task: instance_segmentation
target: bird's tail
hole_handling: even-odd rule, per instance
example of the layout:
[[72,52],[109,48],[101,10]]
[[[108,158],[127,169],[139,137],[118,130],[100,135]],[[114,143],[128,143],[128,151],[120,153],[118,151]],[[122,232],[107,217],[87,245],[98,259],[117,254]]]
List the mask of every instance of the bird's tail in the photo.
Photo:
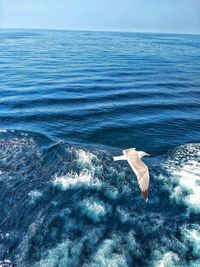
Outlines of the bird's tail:
[[127,160],[126,156],[124,155],[120,156],[113,157],[114,161],[123,160]]

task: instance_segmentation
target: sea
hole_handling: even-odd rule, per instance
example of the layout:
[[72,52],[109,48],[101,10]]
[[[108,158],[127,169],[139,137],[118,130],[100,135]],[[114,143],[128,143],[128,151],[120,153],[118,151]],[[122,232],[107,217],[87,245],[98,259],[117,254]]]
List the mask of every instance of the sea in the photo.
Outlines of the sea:
[[[0,29],[0,267],[182,267],[200,267],[200,35],[74,31]],[[113,157],[121,155],[126,147],[149,153],[150,157],[142,158],[149,169],[150,179],[149,199],[146,203],[141,195],[135,175],[126,161],[114,162]]]

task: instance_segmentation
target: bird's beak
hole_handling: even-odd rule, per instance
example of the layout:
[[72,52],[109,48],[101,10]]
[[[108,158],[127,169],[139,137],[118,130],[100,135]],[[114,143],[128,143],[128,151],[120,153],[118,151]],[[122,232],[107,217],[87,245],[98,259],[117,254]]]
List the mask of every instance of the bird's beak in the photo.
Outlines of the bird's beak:
[[150,154],[146,153],[146,156],[152,156]]

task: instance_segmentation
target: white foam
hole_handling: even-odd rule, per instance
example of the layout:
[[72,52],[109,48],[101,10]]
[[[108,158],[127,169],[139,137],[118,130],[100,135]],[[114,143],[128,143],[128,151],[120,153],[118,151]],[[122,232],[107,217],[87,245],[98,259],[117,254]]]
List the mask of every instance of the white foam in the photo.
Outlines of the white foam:
[[66,175],[57,177],[57,175],[55,178],[53,182],[53,185],[60,188],[62,190],[66,190],[75,186],[75,187],[83,185],[90,186],[95,186],[99,187],[101,185],[98,179],[93,179],[92,173],[89,172],[84,170],[85,171],[80,172],[80,174],[74,173],[71,172]]
[[0,133],[6,133],[8,131],[5,129],[0,129]]
[[128,267],[126,260],[126,257],[124,253],[117,253],[113,252],[115,246],[115,242],[118,240],[109,239],[107,239],[103,241],[98,250],[93,257],[93,262],[91,266],[94,267],[123,267]]
[[77,155],[79,160],[84,163],[91,164],[92,164],[92,160],[96,159],[97,161],[97,156],[92,153],[88,151],[86,151],[82,149],[77,149],[76,152]]
[[[153,267],[176,267],[178,262],[179,262],[179,258],[177,254],[171,251],[165,253],[161,256],[157,256],[162,258],[158,260],[156,259],[154,263],[153,262]],[[159,255],[161,254],[157,251],[156,250],[155,254]]]
[[[102,235],[103,229],[99,228],[99,229],[92,230],[87,233],[87,235],[80,239],[72,241],[67,239],[53,248],[43,253],[41,260],[34,265],[34,267],[40,266],[41,267],[54,267],[58,265],[61,266],[73,266],[108,267],[128,267],[126,260],[126,255],[124,249],[121,248],[121,244],[122,240],[118,235],[114,235],[109,239],[105,239],[101,244],[97,244]],[[80,261],[80,257],[83,253],[86,242],[89,249],[95,252],[91,256],[88,262],[82,265]]]
[[36,202],[36,201],[42,197],[42,192],[35,190],[31,191],[30,191],[28,195],[30,199],[30,203],[32,204]]
[[70,172],[66,175],[60,176],[56,176],[53,182],[54,186],[56,186],[63,190],[67,190],[68,188],[80,186],[85,186],[100,187],[101,185],[100,181],[96,178],[94,178],[95,174],[95,172],[99,169],[97,168],[102,168],[102,166],[96,166],[93,162],[93,160],[97,161],[97,157],[92,153],[89,152],[82,149],[76,149],[75,152],[77,157],[77,161],[82,171],[78,174],[75,172]]
[[185,243],[190,244],[190,245],[192,248],[192,252],[193,256],[197,257],[200,261],[200,226],[198,225],[192,224],[194,225],[187,225],[182,227],[182,236]]
[[181,168],[173,169],[172,168],[171,173],[174,179],[176,179],[177,185],[175,186],[173,191],[171,195],[171,198],[175,200],[176,203],[183,203],[187,205],[188,206],[188,210],[194,213],[200,213],[200,165],[198,162],[194,161],[190,161],[182,167]]
[[[99,239],[102,234],[102,229],[98,228],[100,229],[95,229],[88,232],[86,236],[77,240],[72,240],[74,241],[67,239],[63,241],[64,242],[58,244],[53,248],[49,249],[47,252],[43,252],[42,257],[42,258],[39,262],[35,263],[34,267],[53,267],[57,266],[61,267],[76,266],[89,266],[87,265],[82,265],[80,261],[81,256],[83,252],[85,245],[86,242],[92,252],[94,249],[95,244],[99,241]],[[89,265],[91,267],[92,265],[93,264]],[[100,266],[102,265],[97,265]]]
[[116,209],[119,217],[122,223],[128,222],[130,223],[132,221],[134,220],[132,219],[131,216],[130,212],[126,209],[122,207],[117,207]]
[[96,200],[92,198],[90,199],[86,199],[80,206],[82,210],[82,213],[87,215],[86,216],[88,217],[95,222],[98,222],[102,220],[102,219],[106,214],[107,213],[106,208],[104,203]]
[[12,267],[12,262],[10,260],[6,259],[4,261],[0,261],[0,267],[10,267],[8,266]]
[[196,261],[191,261],[189,266],[184,266],[187,267],[199,267],[200,265],[200,260],[194,260]]
[[35,264],[34,267],[39,267],[37,266],[44,267],[53,267],[58,266],[58,262],[59,262],[59,266],[69,266],[70,261],[69,252],[69,243],[70,242],[66,241],[62,243],[57,245],[56,247],[48,251],[47,255],[42,259],[41,258],[40,262]]
[[180,159],[175,157],[175,159],[165,162],[164,166],[170,174],[171,177],[165,177],[162,175],[158,176],[158,179],[166,181],[164,185],[170,193],[171,200],[177,204],[183,204],[188,207],[188,211],[196,214],[200,214],[200,163],[194,159],[190,159],[190,156],[183,156],[181,152],[180,156],[177,151],[176,155],[177,153],[180,157],[181,154],[183,162],[180,162]]
[[[93,164],[96,163],[97,163],[98,159],[97,156],[92,153],[88,151],[86,151],[82,149],[78,149],[75,151],[76,153],[78,164],[83,168],[87,168],[85,169],[92,171],[90,172],[94,172],[97,167],[97,164]],[[98,167],[102,167],[100,166],[98,166]]]
[[113,186],[108,186],[110,187],[106,187],[105,190],[107,196],[111,199],[116,200],[119,194],[119,192],[117,188]]

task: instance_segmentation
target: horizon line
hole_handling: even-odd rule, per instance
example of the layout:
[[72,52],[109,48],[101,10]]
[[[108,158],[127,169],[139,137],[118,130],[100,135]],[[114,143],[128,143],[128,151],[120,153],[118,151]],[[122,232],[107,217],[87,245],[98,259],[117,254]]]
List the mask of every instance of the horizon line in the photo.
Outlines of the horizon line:
[[0,27],[0,30],[37,30],[46,31],[66,31],[83,32],[96,32],[121,33],[136,33],[153,34],[167,34],[184,35],[200,35],[200,33],[178,32],[166,32],[142,31],[132,30],[134,31],[128,30],[116,30],[94,29],[73,29],[55,28],[39,28],[35,27],[31,28],[21,27]]

